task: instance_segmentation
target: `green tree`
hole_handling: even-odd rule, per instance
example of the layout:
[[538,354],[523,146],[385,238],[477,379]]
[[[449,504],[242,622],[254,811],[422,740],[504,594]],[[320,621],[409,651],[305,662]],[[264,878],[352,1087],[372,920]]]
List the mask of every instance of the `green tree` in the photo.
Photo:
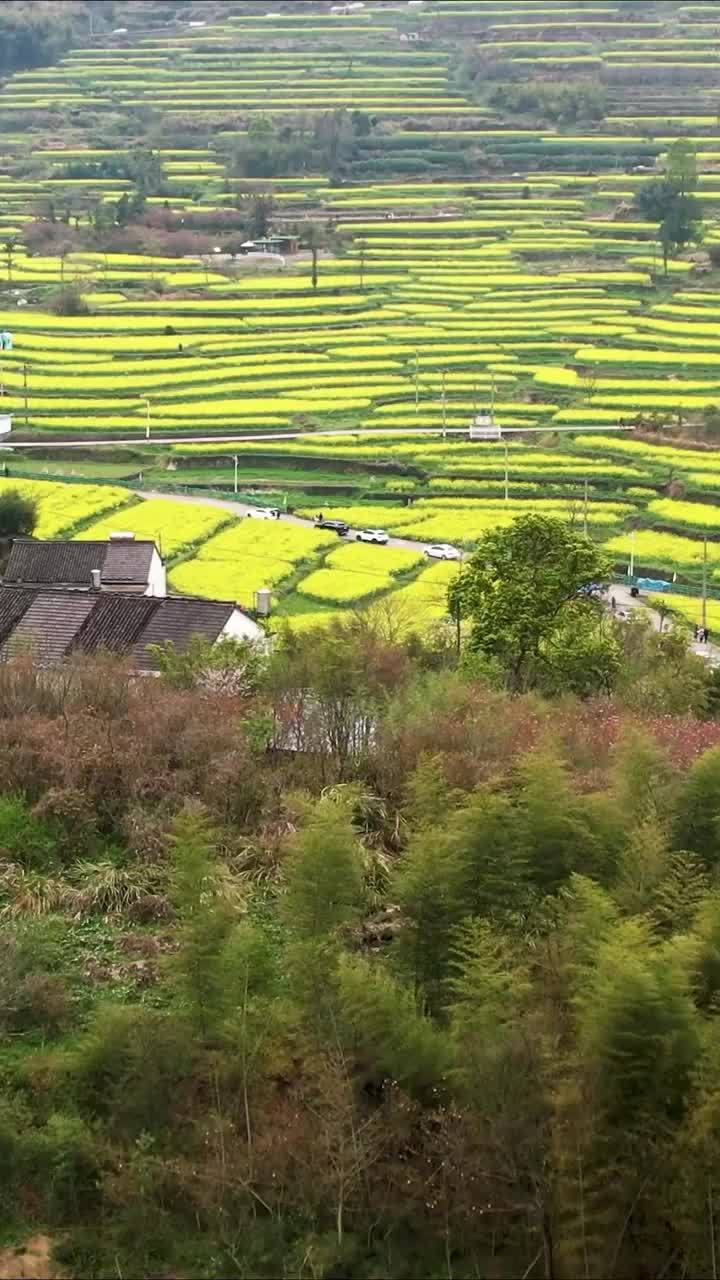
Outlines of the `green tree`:
[[0,542],[7,542],[17,537],[30,537],[34,533],[38,518],[38,504],[36,499],[21,493],[16,489],[12,488],[0,493]]
[[15,236],[8,236],[2,243],[2,251],[5,258],[7,279],[8,283],[12,283],[15,254],[19,246],[19,239]]
[[691,193],[697,188],[698,174],[697,150],[688,139],[678,138],[669,147],[663,177],[644,184],[636,198],[636,206],[641,217],[659,224],[658,235],[663,254],[665,275],[667,275],[669,258],[692,242],[698,243],[702,238],[702,205]]
[[338,971],[338,1016],[340,1032],[346,1048],[351,1051],[365,1073],[378,1082],[390,1078],[413,1092],[422,1092],[441,1083],[449,1062],[447,1039],[418,1009],[413,994],[380,966],[361,957],[342,955]]
[[340,802],[328,796],[320,800],[311,811],[307,823],[292,840],[285,868],[284,915],[295,936],[303,940],[332,938],[342,928],[351,924],[358,918],[363,902],[362,852],[352,824],[349,804]]
[[701,756],[692,766],[679,790],[674,828],[674,843],[676,848],[698,854],[707,868],[715,868],[720,860],[720,748],[714,748]]
[[214,834],[202,812],[189,808],[176,819],[173,832],[173,865],[171,879],[171,899],[180,920],[179,938],[180,946],[173,962],[174,983],[179,1002],[194,1029],[204,1039],[217,1038],[228,1011],[232,992],[225,949],[233,926],[234,915],[229,903],[218,893],[217,864],[214,855]]
[[663,253],[665,274],[667,274],[669,258],[681,251],[690,243],[699,243],[703,237],[702,216],[702,207],[695,197],[679,194],[660,225],[659,238]]
[[399,863],[391,883],[390,896],[400,907],[404,923],[397,941],[400,964],[433,1007],[442,1003],[454,932],[463,919],[469,914],[467,861],[460,841],[453,840],[441,827],[425,827],[415,835]]
[[446,777],[443,757],[423,752],[415,769],[406,780],[406,801],[404,812],[406,820],[412,828],[431,827],[437,824],[449,811],[453,805],[453,794]]
[[635,198],[635,203],[641,219],[657,223],[662,222],[671,208],[678,194],[675,184],[667,177],[662,177],[645,182]]
[[681,967],[667,953],[651,950],[646,924],[634,920],[621,922],[599,949],[593,978],[579,999],[579,1051],[592,1073],[601,1124],[623,1135],[653,1132],[658,1121],[679,1120],[690,1083],[690,1074],[700,1050],[698,1018],[691,999],[688,980]]
[[696,189],[698,181],[698,165],[697,148],[689,139],[680,137],[673,141],[668,149],[665,165],[665,171],[666,177],[680,196],[686,196]]
[[656,886],[652,898],[652,916],[659,928],[668,934],[689,929],[710,887],[707,873],[701,859],[696,855],[682,851],[673,853],[669,856],[665,874]]
[[614,801],[623,816],[624,822],[633,824],[668,820],[674,802],[675,790],[675,776],[667,754],[653,737],[632,728],[623,737],[617,747],[612,769],[611,786]]
[[605,880],[610,878],[616,855],[614,847],[606,843],[604,831],[595,832],[594,814],[583,798],[574,791],[565,763],[553,751],[541,750],[528,755],[521,763],[519,770],[518,804],[522,818],[530,881],[543,893],[554,893],[565,881],[573,870],[600,876]]
[[517,947],[486,921],[472,921],[457,931],[453,952],[452,1000],[449,1009],[451,1036],[456,1048],[456,1063],[452,1074],[463,1095],[486,1107],[490,1097],[499,1105],[507,1082],[507,1071],[514,1046],[519,1036],[532,989],[527,968],[518,960]]
[[192,636],[184,649],[179,652],[171,640],[159,645],[148,645],[148,652],[155,660],[159,671],[168,684],[177,689],[204,687],[211,691],[246,696],[256,693],[262,682],[266,666],[266,655],[263,648],[251,641],[225,637],[214,644],[201,635]]
[[609,580],[610,564],[605,554],[585,535],[557,520],[536,513],[520,517],[510,527],[486,533],[449,592],[450,611],[472,620],[469,648],[501,662],[511,692],[522,692],[536,685],[553,663],[553,641],[567,627],[582,628],[594,625],[602,607],[588,590],[589,586]]
[[447,822],[447,838],[465,867],[466,901],[469,914],[491,918],[504,918],[522,913],[528,907],[530,888],[527,839],[523,815],[509,797],[489,788],[480,788]]

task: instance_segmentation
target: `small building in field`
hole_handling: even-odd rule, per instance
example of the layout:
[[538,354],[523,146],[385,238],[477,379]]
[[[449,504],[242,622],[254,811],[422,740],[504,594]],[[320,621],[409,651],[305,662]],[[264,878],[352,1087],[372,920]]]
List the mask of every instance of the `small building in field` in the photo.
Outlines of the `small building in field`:
[[263,253],[281,255],[296,254],[299,250],[299,240],[297,236],[283,235],[272,235],[242,242],[241,249],[244,254],[255,253]]
[[77,654],[113,653],[128,659],[133,670],[139,673],[151,673],[158,667],[147,647],[172,642],[177,652],[183,652],[193,638],[200,635],[212,645],[225,638],[255,641],[265,640],[262,627],[233,603],[178,596],[155,596],[139,593],[3,585],[0,589],[0,661],[27,653],[43,665],[54,666]]
[[164,598],[167,593],[165,566],[154,542],[137,540],[132,533],[112,533],[107,541],[78,541],[14,539],[3,579],[5,585],[72,590],[96,590]]

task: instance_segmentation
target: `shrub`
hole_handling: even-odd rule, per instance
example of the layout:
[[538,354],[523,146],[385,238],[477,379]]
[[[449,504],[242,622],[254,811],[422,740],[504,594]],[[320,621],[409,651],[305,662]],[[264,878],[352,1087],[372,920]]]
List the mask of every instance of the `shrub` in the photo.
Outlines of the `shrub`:
[[57,316],[73,317],[90,315],[90,310],[77,285],[65,285],[52,296],[49,303],[51,311]]

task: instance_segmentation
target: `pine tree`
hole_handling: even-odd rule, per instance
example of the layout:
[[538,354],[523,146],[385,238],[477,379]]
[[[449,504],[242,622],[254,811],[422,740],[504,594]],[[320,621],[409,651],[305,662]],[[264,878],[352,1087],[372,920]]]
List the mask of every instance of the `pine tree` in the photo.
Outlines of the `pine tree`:
[[391,897],[400,907],[404,923],[397,942],[400,963],[418,989],[422,990],[430,1004],[436,1007],[441,1002],[454,931],[470,910],[467,863],[463,852],[447,833],[437,828],[425,828],[414,837],[400,862],[390,888]]
[[530,891],[526,835],[522,820],[510,798],[488,788],[478,790],[448,821],[448,838],[465,867],[468,893],[467,908],[469,914],[498,918],[521,913],[527,909]]
[[326,796],[316,804],[305,827],[299,831],[292,841],[285,869],[285,886],[284,914],[295,937],[303,940],[328,938],[357,919],[363,902],[362,855],[352,824],[348,805]]
[[667,933],[682,932],[690,928],[700,905],[708,893],[709,887],[708,875],[700,858],[692,854],[681,851],[670,854],[665,876],[657,885],[652,896],[652,916],[659,929]]
[[674,835],[675,848],[687,850],[700,856],[708,868],[714,868],[720,860],[720,748],[714,748],[703,755],[692,766],[679,792]]
[[342,955],[338,969],[338,1024],[345,1049],[350,1050],[369,1076],[377,1081],[387,1078],[398,1082],[403,1088],[420,1093],[440,1084],[450,1063],[450,1055],[448,1041],[418,1009],[413,993],[378,965],[356,956]]
[[173,963],[176,993],[194,1028],[205,1038],[216,1035],[228,1011],[229,993],[224,951],[233,923],[233,913],[228,904],[217,894],[216,865],[213,855],[213,833],[203,813],[198,810],[188,809],[175,821],[173,833],[174,850],[171,883],[171,898],[180,920],[180,946]]
[[589,853],[594,854],[592,834],[583,816],[582,807],[570,784],[567,768],[558,756],[546,751],[537,751],[526,757],[520,768],[519,806],[524,820],[524,836],[528,852],[530,878],[543,893],[554,893],[567,879],[571,870],[587,870]]
[[507,1084],[505,1069],[521,1025],[531,987],[527,968],[517,960],[517,948],[487,921],[473,921],[458,929],[453,954],[452,999],[448,1010],[457,1063],[453,1075],[464,1095],[486,1104],[489,1093],[498,1102]]
[[667,875],[670,858],[667,833],[657,821],[647,820],[630,831],[626,846],[620,856],[612,890],[613,897],[625,915],[642,914],[651,910],[658,887]]
[[656,741],[645,734],[633,730],[624,736],[617,749],[613,766],[611,788],[614,802],[623,816],[625,822],[634,825],[647,822],[664,820],[671,811],[674,795],[674,775],[668,758]]
[[453,793],[447,781],[445,770],[445,762],[442,756],[422,753],[415,769],[408,778],[406,785],[406,799],[404,815],[411,828],[417,828],[435,825],[442,821],[451,809],[453,802]]
[[579,1050],[586,1067],[592,1072],[599,1116],[605,1129],[620,1134],[652,1133],[658,1126],[680,1118],[689,1085],[690,1073],[699,1051],[699,1023],[691,1000],[687,975],[669,952],[652,951],[647,925],[637,920],[622,921],[599,948],[594,976],[579,998]]

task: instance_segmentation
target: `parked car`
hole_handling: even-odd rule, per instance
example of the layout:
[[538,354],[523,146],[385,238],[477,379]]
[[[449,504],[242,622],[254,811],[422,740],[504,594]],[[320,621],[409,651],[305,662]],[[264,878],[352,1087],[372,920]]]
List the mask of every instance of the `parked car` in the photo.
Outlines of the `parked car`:
[[279,509],[271,508],[261,508],[253,508],[248,514],[252,517],[265,520],[278,519],[280,518],[281,513]]
[[435,544],[426,547],[424,553],[426,557],[440,560],[451,561],[457,561],[461,560],[461,552],[456,548],[449,544]]
[[382,545],[389,543],[389,536],[387,532],[381,529],[366,529],[360,531],[356,536],[356,540],[367,543],[372,543]]
[[350,527],[345,521],[322,517],[318,517],[315,522],[317,528],[336,532],[340,537],[344,537],[349,533]]

